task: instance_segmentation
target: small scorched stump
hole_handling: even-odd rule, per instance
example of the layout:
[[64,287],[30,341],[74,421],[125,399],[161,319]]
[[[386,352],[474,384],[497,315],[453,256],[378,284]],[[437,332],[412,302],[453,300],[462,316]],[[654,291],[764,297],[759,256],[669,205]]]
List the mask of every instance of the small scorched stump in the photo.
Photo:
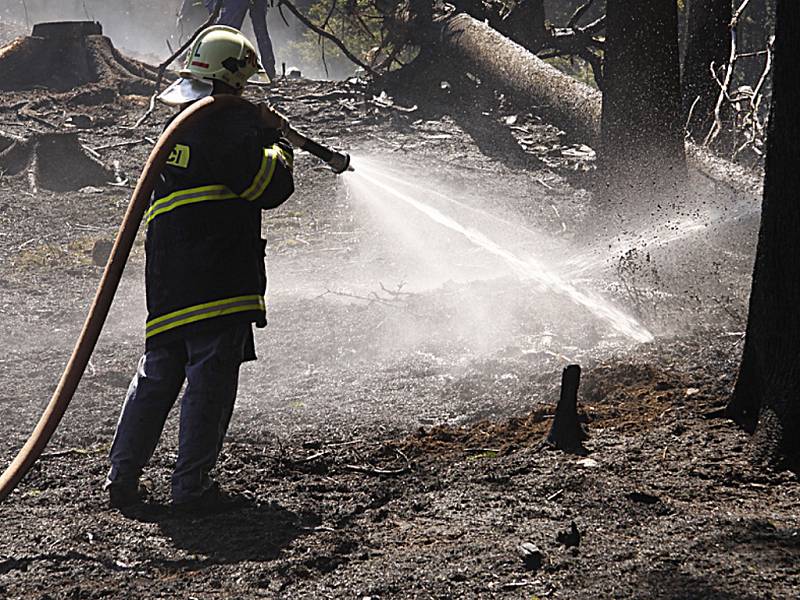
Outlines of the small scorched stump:
[[16,177],[26,177],[33,193],[42,188],[59,192],[77,190],[87,186],[101,186],[114,180],[114,173],[101,163],[85,152],[76,133],[46,133],[34,135],[26,139],[0,136],[0,173],[5,176]]

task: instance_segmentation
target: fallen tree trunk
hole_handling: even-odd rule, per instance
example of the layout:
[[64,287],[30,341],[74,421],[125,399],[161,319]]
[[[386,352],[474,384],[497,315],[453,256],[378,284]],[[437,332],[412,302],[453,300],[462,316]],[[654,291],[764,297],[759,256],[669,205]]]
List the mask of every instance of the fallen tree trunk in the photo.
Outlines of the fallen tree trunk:
[[[536,106],[544,118],[591,146],[599,147],[602,97],[600,92],[559,71],[487,25],[462,13],[439,20],[438,40],[442,51],[438,55],[450,65],[456,62],[491,86],[510,94],[514,100]],[[760,196],[762,188],[761,179],[739,166],[718,157],[692,143],[687,143],[686,152],[689,167],[738,192]]]
[[440,56],[449,62],[454,60],[485,82],[496,88],[511,93],[514,99],[536,105],[550,122],[571,132],[591,145],[599,141],[601,108],[600,93],[586,85],[562,73],[489,26],[461,13],[441,21],[441,32],[440,43],[444,51]]

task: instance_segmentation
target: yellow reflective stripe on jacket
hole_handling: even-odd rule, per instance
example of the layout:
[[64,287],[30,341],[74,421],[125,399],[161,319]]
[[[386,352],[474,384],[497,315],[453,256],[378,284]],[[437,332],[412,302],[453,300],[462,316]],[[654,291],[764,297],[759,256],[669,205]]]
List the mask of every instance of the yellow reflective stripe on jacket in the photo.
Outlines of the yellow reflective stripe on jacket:
[[239,197],[224,185],[209,185],[177,191],[154,202],[146,214],[146,222],[148,223],[158,216],[175,208],[188,204],[207,201],[232,199]]
[[293,167],[292,155],[281,148],[280,146],[275,145],[270,148],[265,148],[260,167],[250,186],[242,193],[241,197],[249,201],[253,201],[259,198],[264,192],[272,180],[279,160],[282,160],[286,167],[291,170]]
[[146,338],[150,337],[168,330],[202,320],[247,311],[266,311],[266,304],[263,296],[257,295],[248,295],[225,299],[188,307],[153,319],[146,324]]

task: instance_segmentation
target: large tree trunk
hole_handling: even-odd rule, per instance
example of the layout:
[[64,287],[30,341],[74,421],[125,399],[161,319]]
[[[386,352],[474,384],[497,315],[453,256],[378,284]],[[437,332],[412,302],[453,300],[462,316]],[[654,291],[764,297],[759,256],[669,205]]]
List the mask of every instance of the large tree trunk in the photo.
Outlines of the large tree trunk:
[[767,142],[766,172],[761,223],[754,272],[745,345],[738,379],[728,409],[730,416],[748,431],[755,431],[755,447],[759,457],[796,467],[800,466],[800,311],[800,239],[800,203],[796,200],[800,186],[800,161],[797,150],[800,133],[800,72],[796,60],[800,53],[800,3],[795,0],[778,0],[772,105]]
[[680,71],[677,32],[677,5],[675,0],[644,0],[632,3],[628,0],[607,0],[606,40],[604,64],[604,86],[599,163],[603,194],[610,200],[648,198],[680,195],[686,178],[686,161],[681,108]]
[[717,70],[728,63],[731,48],[730,27],[732,16],[732,0],[690,0],[688,7],[687,43],[683,66],[683,112],[687,119],[692,115],[688,123],[688,130],[695,139],[702,139],[708,132],[714,119],[714,109],[720,90],[711,73],[712,62]]
[[[600,92],[559,71],[487,25],[463,13],[441,20],[438,28],[417,30],[417,39],[421,46],[431,50],[425,55],[442,63],[449,69],[455,68],[473,73],[489,86],[509,94],[518,102],[531,106],[548,121],[570,133],[575,138],[593,147],[598,147],[600,136],[600,121],[602,106],[602,96]],[[694,144],[690,143],[686,146],[688,165],[733,190],[754,196],[761,195],[761,180],[745,169],[715,156]],[[433,44],[439,44],[434,51]]]

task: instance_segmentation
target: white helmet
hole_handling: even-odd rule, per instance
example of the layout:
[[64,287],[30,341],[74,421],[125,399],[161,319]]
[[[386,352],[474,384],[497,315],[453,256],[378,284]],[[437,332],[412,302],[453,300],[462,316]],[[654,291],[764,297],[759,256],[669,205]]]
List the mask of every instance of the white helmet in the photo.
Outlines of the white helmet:
[[249,40],[238,30],[228,26],[216,25],[205,29],[198,36],[187,53],[184,66],[179,72],[180,77],[159,95],[159,100],[169,105],[179,105],[194,101],[211,94],[213,90],[213,80],[220,81],[237,91],[241,91],[249,78],[256,74],[261,68],[255,48]]

